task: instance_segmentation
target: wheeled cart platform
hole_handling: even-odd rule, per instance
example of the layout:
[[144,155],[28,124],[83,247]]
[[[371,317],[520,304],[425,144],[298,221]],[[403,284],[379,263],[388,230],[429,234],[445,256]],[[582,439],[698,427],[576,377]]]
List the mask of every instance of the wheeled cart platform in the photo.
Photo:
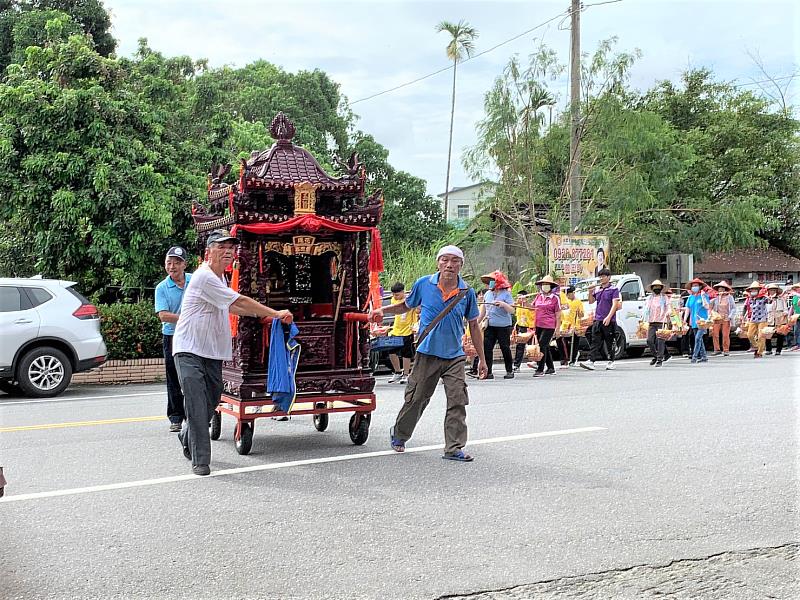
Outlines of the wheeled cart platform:
[[277,410],[272,401],[268,398],[249,400],[241,400],[231,396],[223,395],[210,424],[210,436],[212,440],[219,440],[221,433],[221,421],[223,412],[237,419],[234,434],[234,441],[237,452],[241,455],[248,455],[252,448],[255,421],[260,418],[268,417],[275,418],[290,416],[311,415],[315,429],[321,432],[327,430],[330,413],[352,412],[348,428],[351,441],[356,445],[363,445],[368,439],[371,414],[376,409],[376,400],[374,392],[353,394],[308,394],[298,395],[290,411],[284,412]]

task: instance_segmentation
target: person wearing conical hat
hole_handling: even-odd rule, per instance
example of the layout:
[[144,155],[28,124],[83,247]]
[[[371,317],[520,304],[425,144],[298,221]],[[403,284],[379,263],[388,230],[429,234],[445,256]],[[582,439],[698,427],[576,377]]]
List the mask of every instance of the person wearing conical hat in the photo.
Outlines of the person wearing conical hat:
[[703,363],[708,361],[704,340],[707,327],[704,323],[709,319],[710,300],[707,294],[702,290],[707,286],[700,278],[696,278],[689,282],[688,286],[690,294],[686,300],[684,311],[684,317],[691,328],[694,335],[694,347],[691,358],[691,363],[695,364],[699,362]]
[[514,378],[513,367],[513,358],[510,345],[510,341],[512,329],[512,316],[514,312],[514,301],[510,290],[511,284],[501,271],[497,270],[492,273],[482,276],[481,280],[489,286],[489,291],[485,293],[484,302],[480,312],[479,322],[486,321],[487,325],[484,335],[483,344],[485,357],[489,357],[487,362],[488,372],[485,379],[493,379],[491,358],[495,345],[499,344],[503,358],[506,371],[504,378],[509,379]]
[[711,307],[712,313],[716,313],[723,319],[714,321],[712,327],[712,339],[714,350],[713,355],[717,356],[721,354],[724,356],[730,356],[730,334],[731,324],[734,320],[736,313],[735,301],[732,294],[733,290],[727,282],[723,280],[713,287],[717,294],[715,298],[711,299]]
[[545,375],[552,375],[556,373],[554,366],[552,349],[550,343],[555,333],[561,326],[561,303],[557,284],[550,275],[546,275],[535,283],[539,291],[533,302],[536,324],[536,335],[542,355],[536,366],[534,377],[541,377]]
[[748,338],[752,346],[755,350],[754,358],[762,358],[765,352],[765,340],[763,336],[763,330],[767,325],[769,299],[766,296],[764,287],[759,281],[753,281],[751,285],[746,288],[747,300],[745,307],[745,313],[749,323],[748,328]]
[[658,367],[662,367],[666,352],[666,341],[656,335],[658,330],[670,327],[671,304],[664,291],[664,284],[657,278],[649,285],[651,293],[646,299],[643,316],[643,320],[649,323],[647,339],[647,345],[653,356],[650,365]]
[[[765,287],[766,294],[770,302],[768,306],[767,326],[777,328],[785,326],[788,322],[788,304],[780,285],[776,283],[771,283]],[[773,337],[776,342],[775,356],[781,355],[785,341],[785,335],[776,331]],[[772,355],[772,339],[766,339],[766,355]]]

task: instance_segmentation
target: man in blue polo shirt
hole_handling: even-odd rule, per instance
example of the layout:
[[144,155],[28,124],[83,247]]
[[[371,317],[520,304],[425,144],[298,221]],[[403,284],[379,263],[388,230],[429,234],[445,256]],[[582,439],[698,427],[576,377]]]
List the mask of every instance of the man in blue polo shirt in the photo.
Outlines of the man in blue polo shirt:
[[419,332],[425,332],[429,325],[453,302],[457,302],[445,316],[432,327],[427,337],[418,345],[414,364],[405,393],[405,401],[390,432],[392,449],[402,453],[441,378],[447,399],[445,421],[445,459],[466,462],[474,460],[462,450],[467,442],[466,407],[468,400],[464,363],[465,359],[462,342],[465,329],[464,321],[468,321],[471,337],[479,358],[479,376],[484,379],[488,372],[483,349],[482,336],[478,321],[479,312],[475,293],[458,274],[464,263],[464,253],[454,245],[442,247],[437,256],[437,273],[418,278],[404,302],[372,311],[370,317],[373,322],[382,322],[384,314],[398,315],[421,306]]
[[185,272],[187,255],[186,250],[178,246],[173,246],[167,252],[165,262],[166,278],[157,285],[155,292],[155,311],[162,323],[163,345],[163,350],[166,372],[167,394],[167,415],[170,422],[170,432],[180,432],[182,422],[185,418],[184,399],[176,369],[172,351],[172,342],[176,324],[180,314],[184,291],[190,280],[191,275]]

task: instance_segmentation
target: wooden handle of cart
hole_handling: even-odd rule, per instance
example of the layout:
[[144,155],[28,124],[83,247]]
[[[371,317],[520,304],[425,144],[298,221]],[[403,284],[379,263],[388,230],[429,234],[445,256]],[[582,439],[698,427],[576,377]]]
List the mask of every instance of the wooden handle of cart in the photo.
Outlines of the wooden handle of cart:
[[338,297],[335,311],[334,322],[335,324],[338,320],[338,317],[341,305],[342,297],[347,273],[343,269],[338,293]]

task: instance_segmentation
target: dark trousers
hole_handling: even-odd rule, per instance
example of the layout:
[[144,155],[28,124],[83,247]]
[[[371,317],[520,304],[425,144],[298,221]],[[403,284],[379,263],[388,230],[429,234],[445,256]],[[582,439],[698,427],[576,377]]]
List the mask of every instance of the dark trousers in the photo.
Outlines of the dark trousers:
[[614,362],[614,336],[616,328],[616,323],[612,321],[607,327],[602,321],[596,320],[592,326],[592,340],[590,356],[590,361],[597,362],[603,359],[604,353],[604,349],[609,362]]
[[488,368],[488,373],[492,374],[492,357],[495,343],[499,343],[505,365],[505,369],[509,373],[513,372],[513,361],[510,346],[510,339],[512,326],[502,327],[487,326],[484,337],[484,351]]
[[562,364],[574,364],[577,360],[579,353],[579,339],[573,332],[571,335],[560,338],[561,342]]
[[659,361],[663,361],[666,350],[666,341],[658,337],[656,334],[657,330],[667,328],[665,323],[651,322],[649,325],[647,340],[647,346],[654,357]]
[[[525,357],[525,353],[526,343],[516,343],[514,358],[513,362],[514,368],[520,367]],[[529,330],[527,327],[517,326],[518,333],[525,333]]]
[[446,398],[446,409],[444,425],[445,449],[446,454],[452,454],[463,448],[467,442],[468,431],[466,420],[466,406],[469,404],[464,372],[464,357],[446,359],[418,352],[405,390],[404,403],[396,419],[393,436],[405,442],[411,437],[440,380],[443,384]]
[[552,346],[549,346],[555,331],[553,328],[548,328],[536,327],[536,334],[540,349],[543,355],[537,364],[537,372],[543,372],[546,366],[548,371],[553,371],[554,369]]
[[690,328],[688,332],[681,337],[681,353],[685,355],[692,355],[694,351],[695,334],[694,330]]
[[186,418],[179,436],[182,444],[190,449],[193,465],[209,465],[211,457],[211,445],[209,431],[210,422],[216,408],[220,401],[223,388],[222,375],[222,361],[201,357],[194,354],[181,352],[175,356],[176,367],[184,393]]
[[[786,336],[776,333],[773,337],[776,341],[776,352],[781,353],[783,348]],[[766,339],[766,351],[772,351],[772,339]]]
[[166,373],[167,397],[167,416],[171,423],[181,423],[185,418],[184,403],[184,399],[172,352],[173,335],[163,335],[163,351]]

